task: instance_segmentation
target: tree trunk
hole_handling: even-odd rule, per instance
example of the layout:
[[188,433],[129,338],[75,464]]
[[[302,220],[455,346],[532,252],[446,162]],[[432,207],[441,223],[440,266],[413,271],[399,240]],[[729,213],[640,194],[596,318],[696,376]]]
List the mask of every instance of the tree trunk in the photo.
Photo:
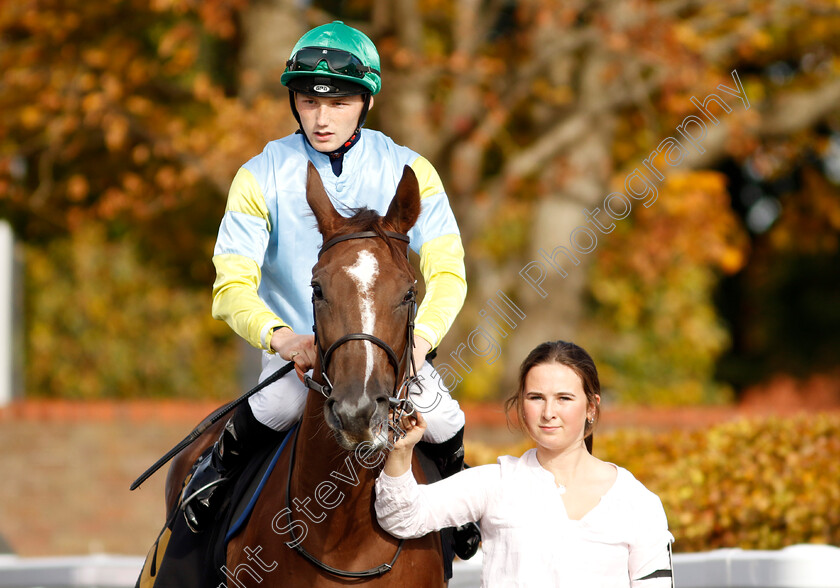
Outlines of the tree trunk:
[[281,99],[286,99],[286,92],[279,81],[293,45],[303,32],[303,15],[297,0],[255,0],[250,3],[248,7],[242,14],[242,47],[240,57],[240,96],[246,104],[252,102],[259,93],[267,92]]

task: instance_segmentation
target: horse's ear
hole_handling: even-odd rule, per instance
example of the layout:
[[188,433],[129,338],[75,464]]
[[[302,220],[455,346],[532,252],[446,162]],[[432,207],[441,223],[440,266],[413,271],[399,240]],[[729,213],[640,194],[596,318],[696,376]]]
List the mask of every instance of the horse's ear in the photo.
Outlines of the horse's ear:
[[320,176],[312,162],[308,162],[306,195],[307,201],[315,216],[319,230],[325,239],[336,231],[342,218],[336,210],[329,198],[325,190]]
[[420,203],[419,186],[415,173],[410,167],[406,165],[401,179],[397,187],[396,193],[385,216],[385,221],[392,225],[397,232],[407,233],[415,224],[419,216],[421,207]]

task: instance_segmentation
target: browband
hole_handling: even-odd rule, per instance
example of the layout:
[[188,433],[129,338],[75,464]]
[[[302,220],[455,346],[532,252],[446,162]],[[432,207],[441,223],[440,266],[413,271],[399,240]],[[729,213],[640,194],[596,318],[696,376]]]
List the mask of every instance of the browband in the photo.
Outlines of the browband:
[[[319,259],[323,253],[335,244],[352,239],[378,237],[379,233],[372,231],[363,231],[336,237],[324,243],[318,254]],[[391,231],[384,231],[385,235],[391,238],[397,239],[410,244],[410,238],[404,234]]]

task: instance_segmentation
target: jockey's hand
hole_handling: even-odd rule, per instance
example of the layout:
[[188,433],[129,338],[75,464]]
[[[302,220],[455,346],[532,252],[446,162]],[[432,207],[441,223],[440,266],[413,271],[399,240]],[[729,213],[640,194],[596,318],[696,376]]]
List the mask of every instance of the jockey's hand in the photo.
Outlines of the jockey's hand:
[[414,346],[413,353],[414,363],[418,372],[419,372],[425,361],[426,356],[432,348],[432,345],[427,340],[420,336],[415,334],[414,339]]
[[410,452],[421,439],[427,427],[427,423],[419,411],[415,411],[412,415],[405,415],[400,422],[400,427],[405,434],[402,438],[399,434],[395,434],[396,439],[393,446],[393,450]]
[[296,371],[300,374],[305,373],[314,367],[317,355],[315,346],[314,335],[300,335],[295,333],[287,327],[283,327],[274,331],[270,343],[273,350],[285,360],[294,362]]

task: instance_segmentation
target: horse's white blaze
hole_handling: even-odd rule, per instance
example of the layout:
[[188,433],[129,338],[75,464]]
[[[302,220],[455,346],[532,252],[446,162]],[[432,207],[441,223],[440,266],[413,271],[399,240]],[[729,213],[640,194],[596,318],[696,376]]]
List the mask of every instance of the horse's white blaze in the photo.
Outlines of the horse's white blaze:
[[[368,334],[374,334],[375,316],[373,309],[373,296],[375,280],[379,273],[377,260],[374,255],[367,250],[361,250],[353,265],[346,268],[347,272],[356,284],[360,294],[360,311],[362,322],[362,331]],[[364,340],[366,362],[365,389],[372,373],[374,360],[373,353],[373,344]]]

